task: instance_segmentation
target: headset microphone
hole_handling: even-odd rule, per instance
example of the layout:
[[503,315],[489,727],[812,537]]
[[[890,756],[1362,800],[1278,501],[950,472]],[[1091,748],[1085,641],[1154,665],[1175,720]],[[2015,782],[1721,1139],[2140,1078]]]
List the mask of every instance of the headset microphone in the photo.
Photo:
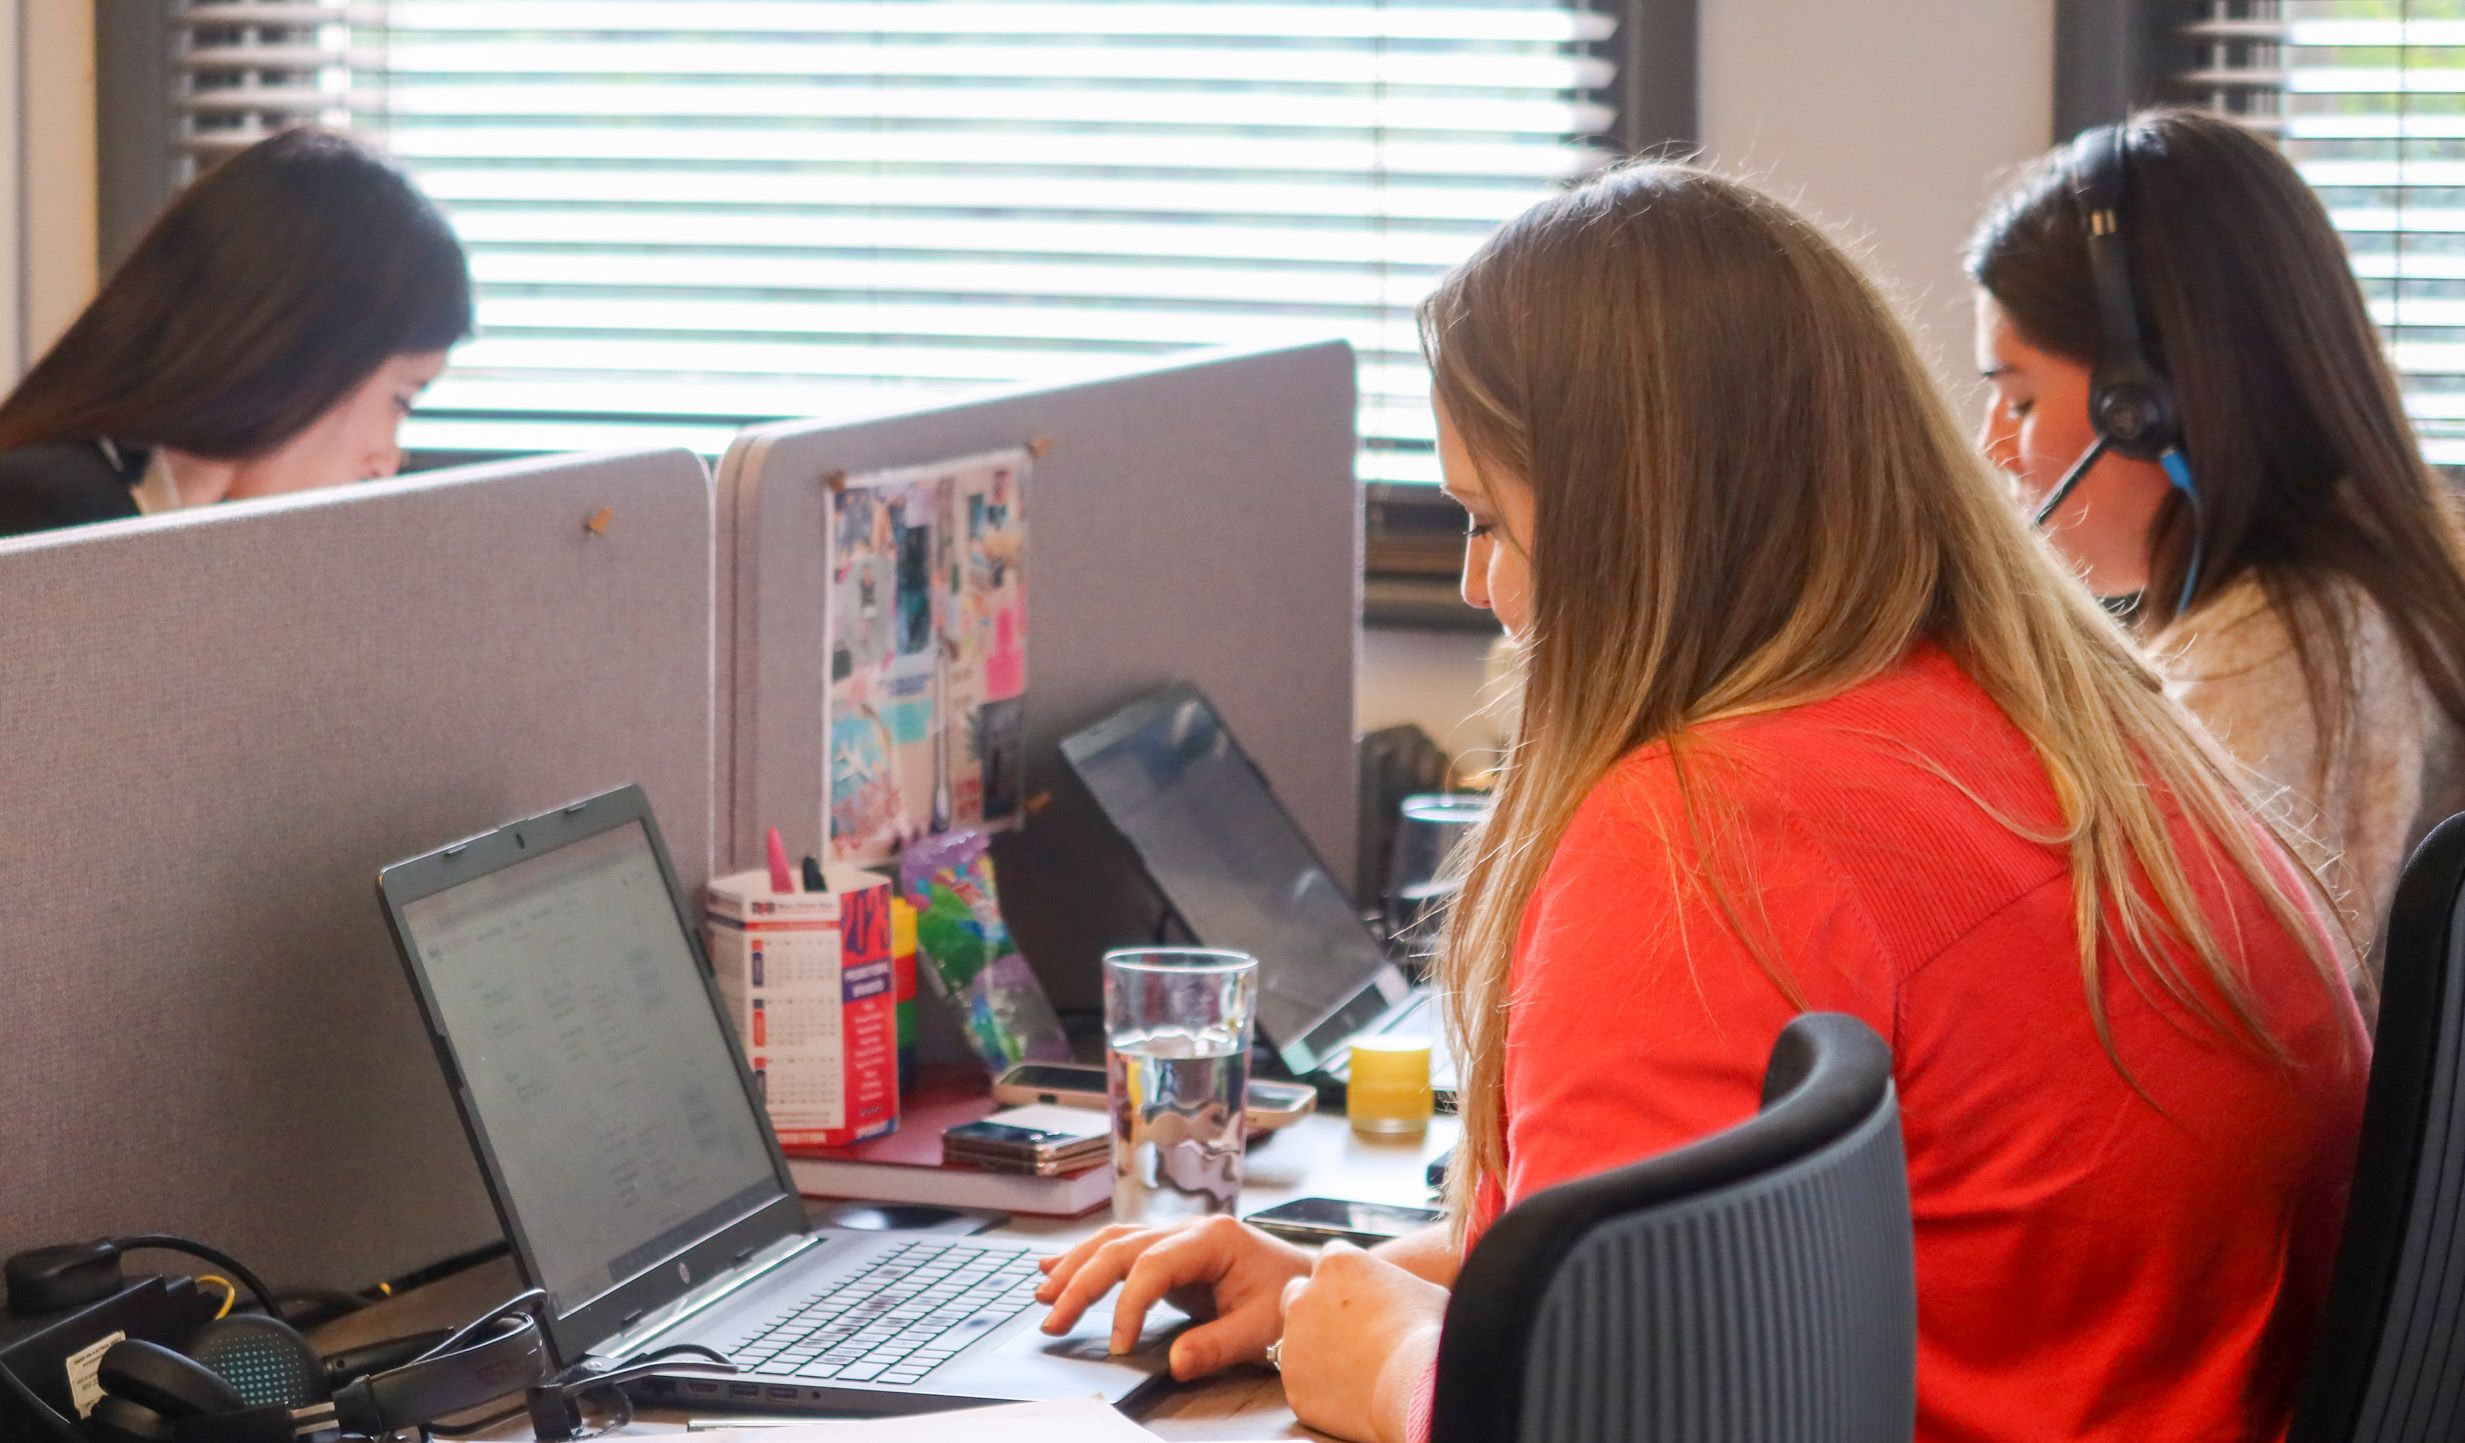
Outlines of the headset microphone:
[[2099,434],[2040,502],[2032,516],[2033,524],[2042,527],[2067,500],[2096,461],[2102,457],[2108,447],[2107,439]]
[[2093,465],[2108,451],[2131,458],[2158,462],[2191,509],[2192,546],[2176,608],[2178,615],[2188,610],[2196,592],[2204,557],[2205,521],[2202,497],[2180,448],[2180,421],[2170,385],[2148,357],[2121,228],[2127,179],[2127,131],[2119,123],[2085,132],[2074,143],[2071,158],[2072,192],[2087,238],[2088,258],[2101,321],[2102,350],[2091,375],[2088,410],[2096,438],[2037,507],[2033,520],[2041,527],[2065,503]]

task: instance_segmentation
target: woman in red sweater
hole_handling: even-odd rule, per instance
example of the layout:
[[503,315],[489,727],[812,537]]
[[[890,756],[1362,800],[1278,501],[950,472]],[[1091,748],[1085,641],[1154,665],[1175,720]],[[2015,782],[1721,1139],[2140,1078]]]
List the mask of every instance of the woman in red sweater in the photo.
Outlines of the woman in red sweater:
[[1450,1228],[1366,1254],[1337,1245],[1314,1257],[1224,1219],[1178,1230],[1110,1229],[1049,1267],[1056,1327],[1120,1283],[1117,1339],[1168,1292],[1207,1292],[1216,1318],[1176,1340],[1177,1376],[1260,1359],[1276,1338],[1287,1394],[1303,1422],[1351,1439],[1413,1437],[1455,1262],[1501,1208],[1544,1187],[1670,1149],[1750,1116],[1771,1041],[1804,1008],[1856,1014],[1892,1044],[1915,1216],[1921,1440],[2258,1439],[2282,1434],[2335,1248],[2368,1051],[2312,887],[2237,793],[2219,754],[1987,477],[1880,298],[1842,254],[1781,204],[1696,170],[1659,165],[1627,169],[1543,204],[1504,228],[1424,303],[1447,488],[1471,513],[1465,596],[1497,614],[1521,648],[1520,731],[1439,965],[1466,1071]]

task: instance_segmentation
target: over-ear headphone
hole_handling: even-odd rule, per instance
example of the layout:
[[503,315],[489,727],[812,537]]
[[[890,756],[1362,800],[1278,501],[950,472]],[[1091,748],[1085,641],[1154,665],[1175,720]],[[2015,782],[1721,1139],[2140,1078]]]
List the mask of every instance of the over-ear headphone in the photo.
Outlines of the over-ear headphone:
[[240,1314],[208,1324],[183,1352],[134,1338],[115,1343],[100,1359],[95,1381],[102,1394],[84,1423],[90,1443],[286,1443],[314,1433],[337,1430],[347,1436],[381,1438],[473,1409],[539,1382],[550,1373],[547,1344],[533,1316],[507,1312],[482,1321],[408,1363],[327,1391],[324,1367],[306,1340],[280,1320]]
[[2100,319],[2102,349],[2091,378],[2089,408],[2092,425],[2112,450],[2134,459],[2157,460],[2179,445],[2179,423],[2170,387],[2147,356],[2122,222],[2128,177],[2126,132],[2119,124],[2088,131],[2075,142],[2072,166],[2074,199],[2080,213]]
[[[276,1309],[276,1299],[257,1276],[232,1256],[188,1238],[150,1234],[29,1250],[9,1258],[1,1270],[10,1315],[36,1317],[92,1306],[122,1291],[121,1254],[140,1248],[165,1248],[204,1259],[231,1276],[234,1302],[244,1291],[264,1312],[227,1314],[201,1325],[175,1349],[148,1339],[123,1337],[100,1355],[94,1381],[100,1395],[81,1423],[65,1415],[0,1363],[0,1395],[61,1443],[286,1443],[316,1432],[375,1438],[429,1425],[532,1387],[552,1371],[547,1341],[530,1308],[545,1295],[527,1291],[454,1333],[396,1340],[327,1362]],[[414,1355],[390,1367],[378,1361]]]
[[2061,507],[2096,461],[2108,450],[2133,459],[2158,462],[2192,510],[2193,547],[2175,610],[2186,611],[2196,591],[2204,550],[2203,501],[2181,449],[2180,418],[2170,383],[2149,356],[2123,230],[2128,196],[2129,133],[2125,123],[2092,128],[2074,140],[2068,159],[2071,195],[2083,230],[2100,323],[2101,349],[2091,373],[2088,409],[2095,440],[2040,503],[2033,519],[2041,526]]

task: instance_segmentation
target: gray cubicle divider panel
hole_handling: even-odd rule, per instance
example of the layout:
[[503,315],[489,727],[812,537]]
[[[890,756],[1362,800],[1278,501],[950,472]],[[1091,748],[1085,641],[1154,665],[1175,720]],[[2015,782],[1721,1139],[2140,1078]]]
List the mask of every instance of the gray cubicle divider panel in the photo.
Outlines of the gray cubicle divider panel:
[[1025,485],[1027,610],[1026,791],[1034,812],[1023,831],[997,838],[994,851],[1005,916],[1061,1006],[1098,1002],[1100,950],[1150,938],[1158,909],[1133,860],[1063,769],[1059,740],[1158,685],[1187,679],[1211,697],[1319,850],[1341,870],[1353,855],[1355,812],[1354,693],[1361,581],[1362,512],[1354,469],[1355,358],[1347,344],[1327,342],[1257,352],[1201,355],[1118,376],[860,420],[787,423],[746,432],[719,466],[722,531],[732,537],[732,582],[723,581],[723,704],[733,696],[732,763],[722,778],[722,855],[745,867],[761,865],[763,829],[777,825],[794,852],[819,850],[823,810],[827,477],[939,462],[1017,445],[1049,442]]
[[627,781],[646,787],[687,887],[707,878],[712,845],[714,504],[706,470],[690,453],[665,452],[484,467],[0,542],[0,723],[0,965],[9,1015],[0,1068],[0,1251],[111,1233],[177,1231],[224,1247],[277,1285],[363,1286],[493,1242],[501,1235],[374,899],[379,866]]

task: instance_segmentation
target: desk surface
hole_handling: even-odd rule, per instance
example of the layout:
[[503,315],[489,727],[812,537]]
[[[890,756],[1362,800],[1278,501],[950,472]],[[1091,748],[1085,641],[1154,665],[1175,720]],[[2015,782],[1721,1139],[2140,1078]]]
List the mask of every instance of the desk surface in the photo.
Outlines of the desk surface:
[[[1425,1164],[1454,1143],[1458,1129],[1453,1118],[1440,1118],[1424,1136],[1382,1141],[1359,1137],[1341,1117],[1313,1116],[1254,1145],[1246,1161],[1243,1213],[1306,1196],[1332,1196],[1367,1201],[1422,1205],[1427,1199]],[[1245,1440],[1320,1437],[1296,1424],[1273,1374],[1263,1369],[1247,1369],[1168,1392],[1139,1421],[1166,1440]],[[508,1296],[516,1287],[510,1261],[498,1261],[350,1316],[317,1333],[317,1342],[330,1351],[464,1318]],[[1057,1248],[1097,1230],[1108,1219],[1100,1213],[1076,1220],[1021,1218],[991,1235],[1048,1239]],[[627,1433],[644,1436],[680,1430],[686,1415],[646,1410]],[[528,1439],[528,1425],[517,1420],[480,1436],[490,1439]]]

